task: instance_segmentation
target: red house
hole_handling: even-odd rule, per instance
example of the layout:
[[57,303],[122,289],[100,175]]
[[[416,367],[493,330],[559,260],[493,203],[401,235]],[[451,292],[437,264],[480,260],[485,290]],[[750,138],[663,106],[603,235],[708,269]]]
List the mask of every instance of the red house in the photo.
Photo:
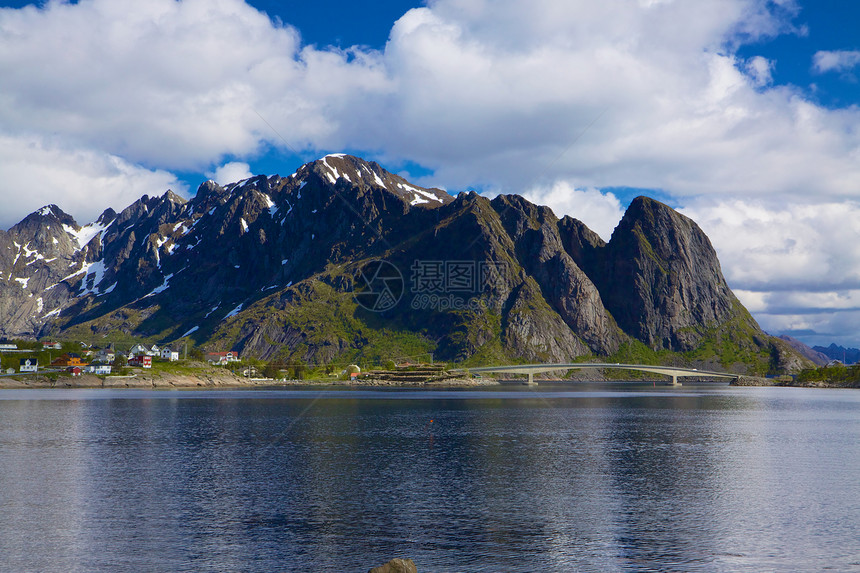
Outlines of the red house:
[[152,356],[144,355],[140,355],[132,357],[128,361],[128,365],[130,366],[146,368],[152,368]]
[[73,367],[69,367],[67,371],[72,375],[70,376],[76,377],[81,376],[82,372],[82,371],[81,367],[77,366],[71,366]]

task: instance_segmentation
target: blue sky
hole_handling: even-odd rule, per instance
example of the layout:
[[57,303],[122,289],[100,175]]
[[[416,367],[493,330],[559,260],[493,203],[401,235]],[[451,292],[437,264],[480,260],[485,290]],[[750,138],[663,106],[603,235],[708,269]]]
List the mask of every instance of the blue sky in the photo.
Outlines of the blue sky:
[[168,187],[189,197],[206,177],[226,184],[254,173],[288,174],[301,164],[330,152],[347,151],[370,159],[421,184],[453,190],[476,189],[486,194],[515,193],[581,219],[606,239],[635,194],[654,195],[696,220],[714,242],[730,285],[767,331],[796,335],[807,343],[860,343],[860,2],[832,0],[531,0],[325,1],[163,0],[88,0],[79,2],[0,3],[0,147],[0,227],[7,228],[44,204],[56,203],[83,223],[94,219],[105,206],[121,209],[143,194],[162,194]]

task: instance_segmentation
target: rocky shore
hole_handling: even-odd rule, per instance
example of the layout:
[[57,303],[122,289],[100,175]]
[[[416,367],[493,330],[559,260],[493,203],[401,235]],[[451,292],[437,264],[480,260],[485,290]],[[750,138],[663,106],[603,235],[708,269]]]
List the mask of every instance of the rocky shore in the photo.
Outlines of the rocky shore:
[[377,387],[384,386],[441,388],[448,387],[466,387],[489,386],[500,384],[497,380],[486,378],[454,378],[423,383],[385,380],[378,380],[370,378],[349,381],[327,380],[283,380],[248,378],[238,376],[226,370],[214,369],[194,374],[140,373],[130,376],[98,376],[87,374],[76,377],[65,376],[53,377],[42,375],[25,375],[0,377],[0,389],[45,389],[49,388],[114,389],[128,388],[137,389],[175,389],[220,388],[275,387],[292,386],[321,386]]
[[228,371],[215,371],[189,375],[183,375],[160,373],[147,373],[130,376],[98,376],[87,374],[75,377],[68,376],[52,377],[41,375],[25,375],[0,378],[0,388],[11,389],[74,388],[127,388],[148,389],[159,388],[242,387],[272,384],[273,380],[258,380],[239,377]]
[[732,382],[731,385],[738,386],[765,386],[786,387],[809,388],[858,388],[859,386],[855,384],[825,380],[809,381],[800,381],[790,377],[780,378],[767,378],[743,376]]

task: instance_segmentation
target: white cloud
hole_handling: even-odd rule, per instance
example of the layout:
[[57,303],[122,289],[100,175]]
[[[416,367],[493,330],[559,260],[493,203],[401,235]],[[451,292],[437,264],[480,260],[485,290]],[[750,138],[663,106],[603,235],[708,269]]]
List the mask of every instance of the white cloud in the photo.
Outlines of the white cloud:
[[844,72],[852,69],[860,64],[860,51],[848,51],[840,50],[838,51],[819,51],[814,54],[813,59],[813,69],[819,73],[823,73],[831,71]]
[[747,290],[774,290],[778,284],[784,290],[821,290],[823,285],[832,290],[860,289],[860,213],[860,202],[788,203],[784,202],[740,199],[724,200],[699,199],[690,201],[680,211],[697,222],[709,237],[719,253],[727,280],[732,287]]
[[567,181],[559,181],[549,187],[535,187],[521,194],[527,199],[536,204],[549,206],[559,218],[566,215],[579,219],[606,241],[610,239],[612,232],[619,222],[624,212],[619,200],[611,193],[602,193],[596,189],[578,190]]
[[151,0],[128,9],[110,0],[75,3],[50,2],[43,9],[0,10],[0,123],[8,133],[41,132],[125,158],[132,163],[169,169],[200,170],[229,156],[243,162],[270,145],[312,151],[334,149],[367,150],[381,162],[415,161],[435,170],[434,184],[456,189],[489,183],[509,193],[559,180],[576,180],[583,188],[617,186],[661,189],[673,195],[805,193],[814,186],[822,195],[855,194],[860,173],[860,109],[827,110],[789,88],[770,85],[773,63],[760,56],[741,61],[732,54],[737,44],[791,31],[790,17],[798,10],[794,3],[757,0],[702,0],[695,2],[508,0],[436,0],[406,13],[394,26],[384,51],[304,48],[296,29],[278,24],[240,0]]
[[745,66],[747,72],[757,87],[762,87],[772,83],[772,74],[773,62],[760,56],[755,56],[748,61]]
[[172,189],[180,194],[187,194],[186,188],[170,173],[158,170],[148,170],[132,165],[118,157],[93,150],[67,147],[39,136],[13,137],[0,133],[0,193],[3,199],[3,207],[0,211],[0,228],[7,229],[32,212],[47,204],[56,203],[65,211],[73,215],[80,224],[92,223],[108,206],[120,210],[146,194],[153,195]]
[[744,305],[753,313],[763,328],[773,333],[792,333],[808,343],[842,342],[856,346],[860,338],[860,322],[849,318],[860,315],[860,216],[860,203],[852,201],[811,203],[781,203],[776,200],[722,199],[700,199],[689,202],[681,211],[696,221],[709,237],[718,253],[726,279]]
[[249,164],[242,162],[229,162],[221,166],[211,173],[206,174],[221,186],[247,179],[253,176],[250,170]]

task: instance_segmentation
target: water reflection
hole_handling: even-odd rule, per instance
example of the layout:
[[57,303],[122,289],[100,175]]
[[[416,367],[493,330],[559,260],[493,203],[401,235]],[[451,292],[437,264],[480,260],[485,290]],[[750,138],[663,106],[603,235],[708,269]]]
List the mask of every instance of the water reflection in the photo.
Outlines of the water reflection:
[[779,392],[788,389],[668,388],[557,388],[497,392],[257,392],[145,393],[0,394],[0,527],[0,569],[52,571],[261,571],[302,569],[361,571],[397,555],[413,556],[422,571],[711,571],[808,570],[833,565],[839,570],[857,569],[858,544],[852,530],[860,515],[860,486],[854,476],[860,467],[860,400],[852,394]]

